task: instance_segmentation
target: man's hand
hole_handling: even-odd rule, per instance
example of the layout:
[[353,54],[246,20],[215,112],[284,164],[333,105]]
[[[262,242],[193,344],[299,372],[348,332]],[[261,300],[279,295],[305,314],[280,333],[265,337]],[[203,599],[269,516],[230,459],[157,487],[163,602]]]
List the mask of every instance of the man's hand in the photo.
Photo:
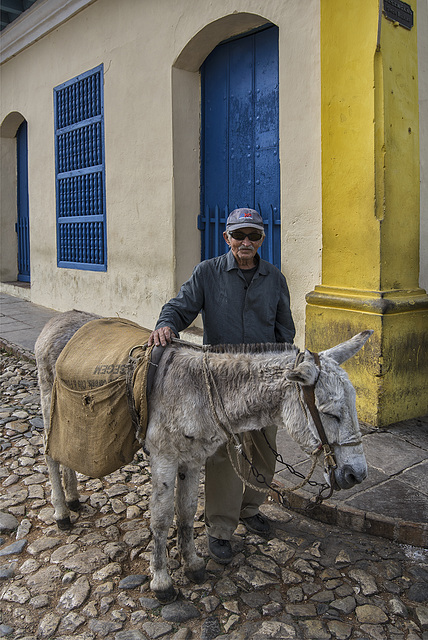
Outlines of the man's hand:
[[162,327],[156,330],[151,333],[148,339],[148,346],[151,346],[153,344],[157,346],[161,346],[165,347],[167,344],[171,343],[172,338],[176,336],[170,327],[166,326],[167,327]]

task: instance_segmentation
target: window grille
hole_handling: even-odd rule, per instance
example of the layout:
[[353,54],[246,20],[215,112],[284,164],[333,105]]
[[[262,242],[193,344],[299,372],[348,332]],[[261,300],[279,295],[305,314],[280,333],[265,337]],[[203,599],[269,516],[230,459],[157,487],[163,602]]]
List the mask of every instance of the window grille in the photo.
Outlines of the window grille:
[[57,266],[90,270],[105,271],[107,266],[106,245],[105,171],[104,152],[103,74],[103,65],[102,65],[58,86],[54,90],[55,136],[57,235]]

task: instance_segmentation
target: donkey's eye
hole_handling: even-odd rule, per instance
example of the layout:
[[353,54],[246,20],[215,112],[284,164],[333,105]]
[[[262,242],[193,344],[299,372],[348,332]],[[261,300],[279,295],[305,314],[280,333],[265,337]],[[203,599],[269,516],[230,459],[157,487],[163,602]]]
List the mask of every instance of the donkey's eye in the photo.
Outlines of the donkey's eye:
[[324,415],[337,421],[340,422],[340,417],[334,414],[328,412],[324,412]]

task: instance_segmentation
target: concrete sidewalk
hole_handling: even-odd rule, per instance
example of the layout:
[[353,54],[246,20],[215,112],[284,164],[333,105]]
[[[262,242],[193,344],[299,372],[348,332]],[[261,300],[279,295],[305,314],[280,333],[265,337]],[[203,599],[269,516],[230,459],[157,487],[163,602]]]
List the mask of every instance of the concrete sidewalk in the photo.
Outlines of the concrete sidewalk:
[[[374,429],[362,424],[364,446],[369,468],[368,478],[362,484],[347,491],[334,492],[333,497],[312,509],[308,509],[319,490],[318,486],[308,487],[292,492],[285,490],[299,483],[297,478],[279,464],[275,478],[276,484],[285,495],[290,508],[305,512],[308,517],[356,531],[377,535],[406,544],[422,547],[428,547],[428,416],[401,422],[382,429]],[[34,359],[34,344],[43,326],[57,312],[0,292],[0,348],[16,355]],[[278,434],[278,450],[287,464],[305,475],[309,467],[309,461],[297,445],[283,431]],[[317,469],[313,477],[316,481],[323,482],[322,472]]]

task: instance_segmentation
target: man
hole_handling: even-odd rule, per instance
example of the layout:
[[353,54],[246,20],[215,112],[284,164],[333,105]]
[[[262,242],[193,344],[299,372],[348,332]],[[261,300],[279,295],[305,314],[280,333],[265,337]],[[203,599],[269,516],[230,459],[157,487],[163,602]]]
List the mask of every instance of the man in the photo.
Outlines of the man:
[[[149,339],[149,343],[164,346],[191,324],[198,314],[202,313],[204,329],[204,344],[227,344],[281,342],[293,342],[295,330],[290,308],[289,292],[285,278],[276,267],[260,258],[257,252],[265,238],[263,220],[257,211],[246,208],[233,210],[229,215],[223,236],[230,249],[227,254],[204,261],[196,266],[191,277],[181,288],[177,296],[164,305],[155,328]],[[264,500],[265,494],[247,486],[243,489],[243,484],[236,474],[230,461],[224,445],[206,462],[205,489],[205,521],[208,537],[208,547],[211,557],[221,564],[228,564],[233,558],[230,540],[240,520],[247,529],[265,536],[270,530],[269,522],[258,510]],[[262,432],[254,431],[242,438],[254,465],[270,484],[275,470],[275,458]],[[263,430],[271,446],[275,447],[276,431],[273,427]]]

